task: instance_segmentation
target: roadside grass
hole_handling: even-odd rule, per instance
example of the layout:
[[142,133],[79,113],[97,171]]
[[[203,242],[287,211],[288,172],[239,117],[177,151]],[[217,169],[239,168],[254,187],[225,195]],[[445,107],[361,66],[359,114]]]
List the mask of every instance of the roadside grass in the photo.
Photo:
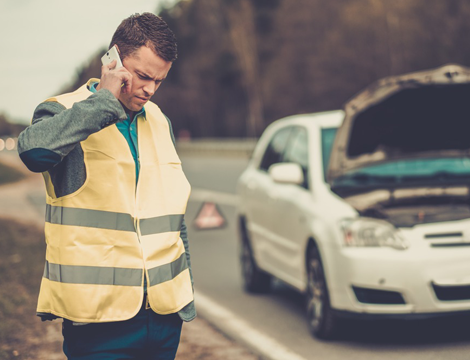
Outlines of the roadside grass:
[[35,313],[38,290],[43,271],[45,247],[42,231],[31,225],[20,224],[10,219],[0,219],[0,360],[21,359],[37,359],[38,350],[46,344],[41,344],[41,338],[44,334],[44,327],[41,327],[41,322]]
[[24,177],[19,171],[11,167],[4,164],[0,163],[0,185],[7,183],[14,182],[19,180]]

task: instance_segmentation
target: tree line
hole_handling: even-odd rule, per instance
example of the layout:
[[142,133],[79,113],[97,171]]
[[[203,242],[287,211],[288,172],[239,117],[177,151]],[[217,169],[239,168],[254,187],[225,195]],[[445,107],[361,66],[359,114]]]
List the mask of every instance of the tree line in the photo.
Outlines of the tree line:
[[[470,49],[466,42],[470,29],[470,2],[463,0],[294,0],[182,0],[171,7],[157,9],[156,13],[163,17],[177,36],[179,56],[163,85],[153,99],[172,121],[176,135],[189,133],[193,137],[258,137],[268,124],[281,117],[294,114],[314,112],[340,108],[349,98],[369,84],[382,77],[441,66],[447,63],[470,65]],[[66,89],[75,89],[89,79],[100,75],[100,58],[105,49],[100,49],[85,67],[77,71],[77,80]]]
[[7,115],[0,113],[0,137],[13,136],[18,136],[19,134],[26,126],[24,125],[19,124],[11,122]]

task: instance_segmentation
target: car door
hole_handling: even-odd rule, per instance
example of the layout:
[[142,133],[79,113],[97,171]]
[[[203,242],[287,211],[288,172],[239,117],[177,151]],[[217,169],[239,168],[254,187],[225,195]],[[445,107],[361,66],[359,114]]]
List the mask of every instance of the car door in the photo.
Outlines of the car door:
[[292,128],[289,126],[280,129],[273,134],[267,145],[259,163],[253,172],[251,177],[247,180],[245,202],[246,200],[247,225],[251,239],[251,243],[256,257],[257,265],[266,270],[269,263],[272,263],[270,254],[272,245],[272,222],[273,200],[272,198],[274,182],[268,174],[268,169],[272,164],[282,162],[287,142]]
[[272,266],[278,277],[295,286],[302,286],[300,270],[304,261],[304,245],[307,238],[307,221],[306,212],[312,201],[310,190],[309,147],[307,128],[296,126],[292,131],[282,161],[296,163],[303,169],[304,181],[302,185],[274,183],[271,188],[271,229],[275,236],[271,236],[270,257],[273,261]]

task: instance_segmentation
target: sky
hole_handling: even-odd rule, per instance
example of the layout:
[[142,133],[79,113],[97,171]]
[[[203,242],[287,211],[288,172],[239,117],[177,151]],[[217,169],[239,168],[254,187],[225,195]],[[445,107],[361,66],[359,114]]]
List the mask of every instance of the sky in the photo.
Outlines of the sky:
[[123,19],[134,13],[153,12],[161,5],[171,5],[178,0],[0,0],[0,73],[2,85],[0,101],[0,113],[5,113],[9,119],[18,122],[29,123],[36,106],[49,97],[55,95],[66,84],[72,82],[78,68],[87,63],[91,57],[101,48],[107,46],[115,30]]

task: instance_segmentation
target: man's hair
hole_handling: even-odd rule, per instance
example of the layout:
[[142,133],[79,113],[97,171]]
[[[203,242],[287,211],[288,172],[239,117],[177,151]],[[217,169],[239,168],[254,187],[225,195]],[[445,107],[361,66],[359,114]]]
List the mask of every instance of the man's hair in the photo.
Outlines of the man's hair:
[[121,58],[122,59],[133,54],[142,46],[146,46],[153,50],[156,54],[166,61],[173,62],[177,57],[177,48],[176,39],[174,34],[163,19],[151,13],[146,12],[142,14],[135,14],[123,20],[115,32],[110,43],[110,47],[116,44],[118,46]]

